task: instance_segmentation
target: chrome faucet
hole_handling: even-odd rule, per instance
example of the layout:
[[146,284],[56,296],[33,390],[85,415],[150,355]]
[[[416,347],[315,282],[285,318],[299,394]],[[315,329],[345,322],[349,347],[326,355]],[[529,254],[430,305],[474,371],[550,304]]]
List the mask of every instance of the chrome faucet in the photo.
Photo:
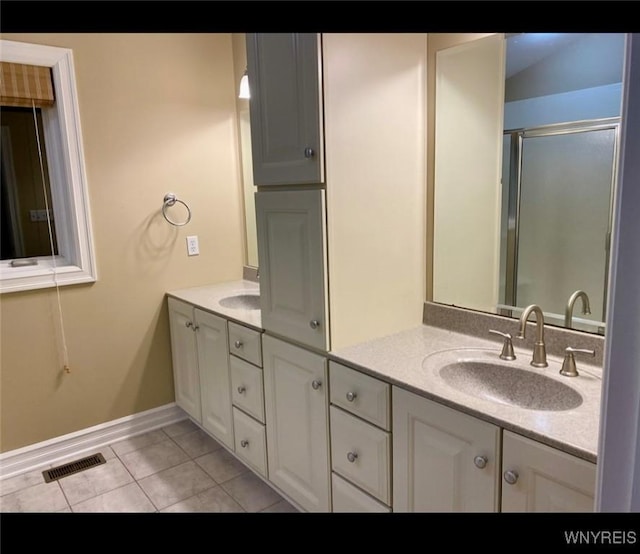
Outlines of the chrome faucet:
[[565,317],[564,324],[566,328],[571,328],[573,308],[576,301],[579,296],[582,300],[582,312],[585,316],[591,314],[590,305],[589,299],[587,293],[582,290],[576,290],[570,297],[567,304],[565,311]]
[[539,306],[534,304],[525,308],[520,318],[520,329],[517,338],[524,339],[526,334],[526,324],[532,312],[536,314],[536,339],[533,350],[533,357],[530,365],[541,368],[548,366],[546,355],[546,350],[544,340],[544,320],[542,311]]

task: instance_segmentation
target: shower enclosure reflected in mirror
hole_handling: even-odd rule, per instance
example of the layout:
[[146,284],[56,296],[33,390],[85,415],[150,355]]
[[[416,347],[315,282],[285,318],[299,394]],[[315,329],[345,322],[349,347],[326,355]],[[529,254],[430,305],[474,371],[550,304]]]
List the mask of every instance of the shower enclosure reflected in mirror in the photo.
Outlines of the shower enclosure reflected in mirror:
[[[433,301],[519,318],[525,306],[536,303],[543,309],[546,323],[604,334],[612,200],[616,176],[617,145],[620,116],[625,35],[589,33],[536,33],[506,35],[496,34],[437,51],[436,60]],[[578,300],[567,315],[567,303],[577,291],[585,291],[589,303]],[[591,313],[583,314],[583,306],[589,307]]]

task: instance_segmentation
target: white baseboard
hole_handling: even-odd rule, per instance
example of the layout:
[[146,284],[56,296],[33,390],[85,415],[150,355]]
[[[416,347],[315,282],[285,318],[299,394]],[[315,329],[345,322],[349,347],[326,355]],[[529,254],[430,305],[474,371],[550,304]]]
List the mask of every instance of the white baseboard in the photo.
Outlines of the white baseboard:
[[29,471],[47,467],[59,460],[73,456],[79,455],[114,442],[169,425],[188,418],[187,414],[173,402],[163,406],[114,420],[32,445],[0,454],[0,479],[8,478]]

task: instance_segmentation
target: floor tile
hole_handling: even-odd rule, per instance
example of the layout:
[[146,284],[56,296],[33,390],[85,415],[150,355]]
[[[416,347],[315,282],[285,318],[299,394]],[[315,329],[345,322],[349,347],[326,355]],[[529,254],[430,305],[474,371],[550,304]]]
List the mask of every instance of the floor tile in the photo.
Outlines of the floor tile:
[[72,506],[73,512],[91,512],[95,513],[102,512],[156,512],[155,507],[137,483],[131,483],[122,487],[118,488],[76,504]]
[[144,478],[139,481],[140,486],[158,509],[164,508],[195,495],[217,484],[193,461],[187,462]]
[[31,471],[8,478],[0,480],[0,496],[4,496],[35,485],[45,483],[42,472],[48,468],[43,468],[43,469]]
[[130,483],[134,480],[121,461],[117,458],[113,458],[103,464],[63,478],[58,481],[68,501],[72,506],[78,503]]
[[121,456],[128,453],[166,440],[167,436],[162,430],[155,430],[128,438],[111,444],[112,449],[116,455]]
[[221,487],[228,493],[248,512],[257,512],[271,506],[283,499],[282,497],[253,473],[248,472],[221,484]]
[[187,461],[188,457],[184,451],[177,446],[177,444],[170,439],[124,454],[120,456],[121,461],[133,476],[137,480]]
[[244,512],[241,506],[218,485],[196,495],[179,502],[161,510],[162,512]]
[[297,513],[300,511],[287,501],[283,499],[269,507],[260,511],[263,513]]
[[240,475],[248,471],[248,468],[234,457],[234,456],[224,449],[220,449],[195,459],[195,462],[203,469],[218,483],[222,483]]
[[163,428],[162,429],[166,434],[172,438],[188,432],[191,432],[200,428],[188,418],[184,420],[180,421]]
[[35,484],[34,485],[0,497],[0,511],[5,512],[53,512],[61,510],[69,506],[60,487],[58,482]]
[[190,432],[172,437],[175,442],[192,458],[195,458],[222,448],[222,445],[211,437],[205,432],[200,430]]

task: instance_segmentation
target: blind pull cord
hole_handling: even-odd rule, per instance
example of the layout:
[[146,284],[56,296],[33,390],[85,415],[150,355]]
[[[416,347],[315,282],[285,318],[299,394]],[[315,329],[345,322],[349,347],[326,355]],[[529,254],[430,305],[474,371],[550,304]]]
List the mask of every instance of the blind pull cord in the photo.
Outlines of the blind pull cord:
[[39,161],[44,198],[50,246],[51,250],[54,282],[56,290],[58,311],[61,339],[63,368],[66,374],[70,373],[70,369],[65,329],[61,299],[60,290],[57,275],[57,269],[51,218],[47,192],[41,143],[39,135],[35,103],[32,99],[32,106]]

